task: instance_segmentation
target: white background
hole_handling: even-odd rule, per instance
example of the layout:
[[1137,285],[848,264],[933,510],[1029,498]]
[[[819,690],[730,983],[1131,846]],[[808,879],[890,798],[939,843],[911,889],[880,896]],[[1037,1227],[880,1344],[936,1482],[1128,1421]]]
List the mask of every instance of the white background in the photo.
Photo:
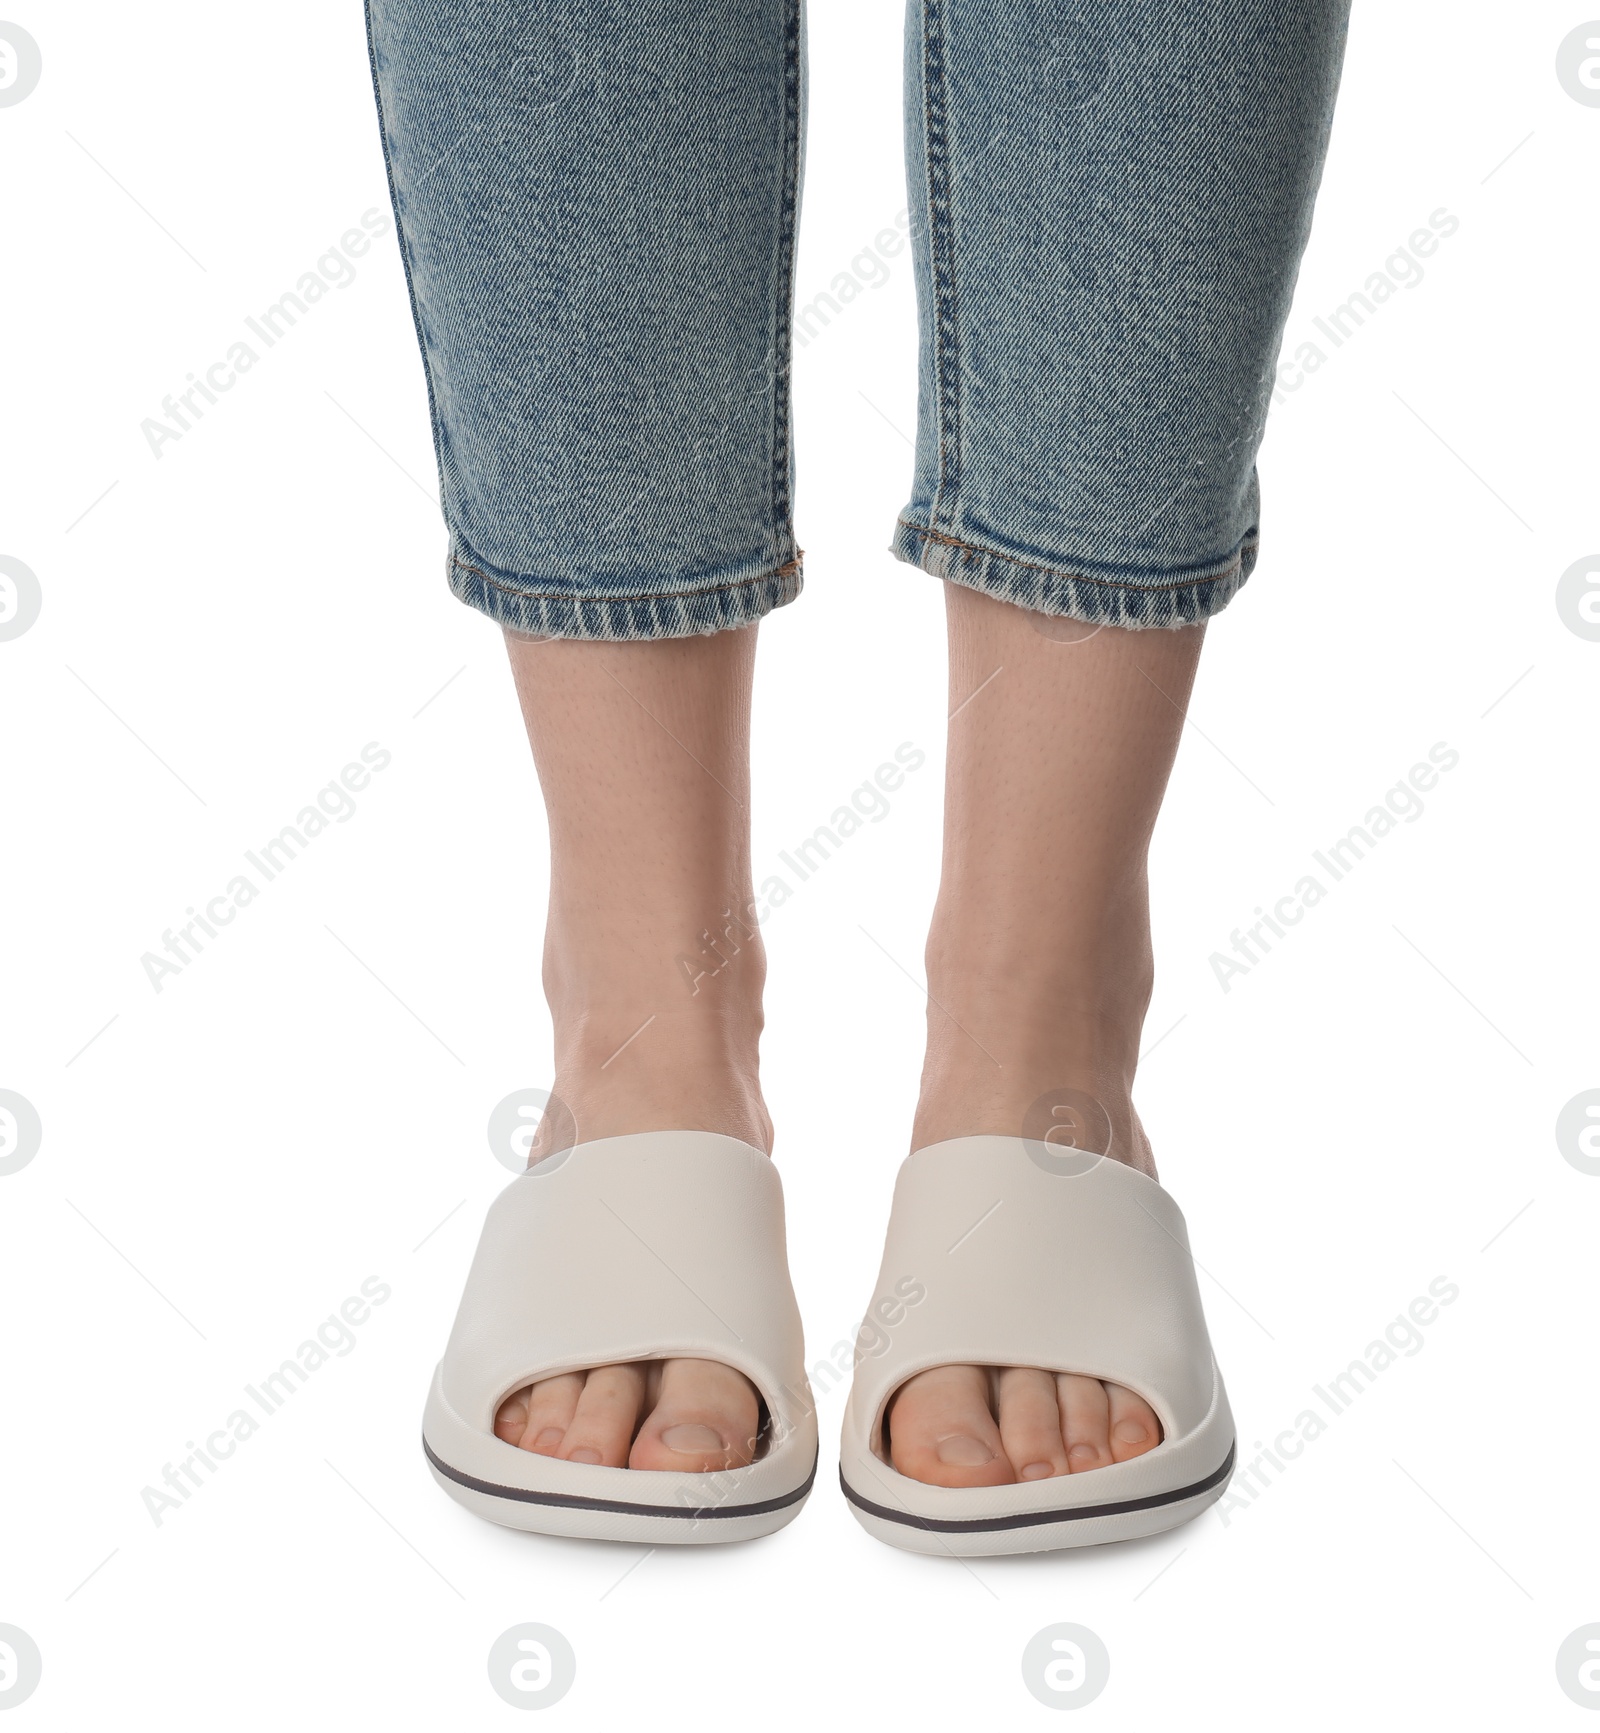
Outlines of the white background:
[[[555,1624],[577,1650],[578,1682],[551,1722],[656,1727],[1048,1724],[1018,1671],[1024,1643],[1047,1622],[1085,1623],[1111,1651],[1111,1684],[1082,1719],[1099,1726],[1583,1725],[1555,1680],[1557,1645],[1600,1612],[1594,1565],[1594,1242],[1600,1187],[1559,1155],[1556,1114],[1600,1079],[1595,990],[1597,645],[1565,627],[1554,602],[1560,572],[1595,549],[1594,321],[1600,114],[1562,92],[1554,54],[1585,12],[1543,1],[1359,7],[1291,349],[1441,206],[1461,223],[1426,268],[1271,416],[1259,571],[1212,631],[1153,866],[1160,975],[1139,1099],[1167,1184],[1186,1209],[1243,1447],[1275,1436],[1437,1276],[1461,1290],[1423,1338],[1252,1503],[1128,1546],[967,1565],[892,1552],[855,1526],[833,1479],[841,1390],[823,1396],[824,1467],[800,1520],[753,1546],[655,1551],[527,1537],[474,1520],[432,1485],[417,1445],[421,1405],[486,1204],[507,1178],[486,1147],[486,1115],[511,1089],[548,1083],[548,1024],[536,978],[545,888],[543,821],[498,632],[447,594],[422,377],[392,235],[192,431],[153,459],[139,427],[386,195],[358,8],[34,5],[13,14],[44,50],[38,91],[0,114],[7,246],[3,552],[38,573],[42,616],[0,652],[6,894],[0,1079],[42,1115],[41,1154],[0,1184],[5,1417],[0,1616],[38,1642],[45,1678],[17,1726],[516,1725],[486,1679],[489,1644],[517,1621]],[[909,483],[915,317],[906,255],[796,358],[806,595],[763,626],[755,737],[757,876],[908,740],[929,764],[771,920],[766,1078],[811,1358],[850,1336],[868,1295],[916,1087],[923,1002],[914,977],[936,875],[944,696],[940,586],[882,551]],[[812,13],[812,105],[800,299],[823,289],[901,209],[898,10],[819,3]],[[373,740],[394,759],[337,823],[157,995],[139,962]],[[158,1528],[139,1496],[371,1275],[393,1291],[337,1357]],[[1208,961],[1441,740],[1461,762],[1269,957],[1223,992]]]

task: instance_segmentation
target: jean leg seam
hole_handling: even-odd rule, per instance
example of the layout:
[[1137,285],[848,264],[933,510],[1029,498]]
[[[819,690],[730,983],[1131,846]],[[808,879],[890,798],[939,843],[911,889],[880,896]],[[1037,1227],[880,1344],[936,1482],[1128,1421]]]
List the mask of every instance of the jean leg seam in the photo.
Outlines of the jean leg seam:
[[801,123],[800,110],[801,0],[788,0],[785,19],[782,162],[778,220],[780,229],[776,279],[776,316],[774,320],[773,425],[771,488],[772,535],[775,555],[780,556],[793,541],[790,464],[791,424],[791,340],[800,164]]
[[393,166],[389,127],[379,76],[379,57],[373,13],[373,0],[364,0],[365,23],[381,150],[405,283],[423,370],[435,456],[441,514],[449,521],[445,484],[445,451],[448,436],[438,406],[427,326],[415,288],[415,272]]
[[935,411],[937,423],[937,470],[929,514],[932,523],[939,524],[943,505],[945,522],[954,522],[954,507],[944,502],[959,489],[960,462],[959,345],[953,251],[953,222],[947,130],[947,103],[941,0],[922,0],[924,147],[929,223],[928,250],[929,258]]

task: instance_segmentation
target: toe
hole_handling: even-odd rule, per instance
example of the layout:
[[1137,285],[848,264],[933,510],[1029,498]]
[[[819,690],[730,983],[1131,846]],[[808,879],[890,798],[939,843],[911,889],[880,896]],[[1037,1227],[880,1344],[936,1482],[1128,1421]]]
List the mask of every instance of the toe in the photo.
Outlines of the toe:
[[502,1440],[515,1446],[521,1444],[525,1431],[530,1390],[525,1388],[505,1398],[497,1412],[493,1430]]
[[1062,1373],[1056,1377],[1060,1422],[1070,1472],[1084,1472],[1111,1464],[1109,1399],[1106,1388],[1099,1380]]
[[1162,1432],[1159,1421],[1150,1406],[1132,1391],[1112,1382],[1104,1386],[1108,1396],[1110,1428],[1110,1450],[1115,1461],[1121,1462],[1143,1454],[1154,1448],[1161,1440]]
[[696,1359],[670,1359],[662,1363],[656,1401],[639,1432],[628,1459],[632,1469],[702,1473],[745,1466],[754,1458],[759,1420],[759,1405],[755,1389],[743,1375],[720,1363]]
[[1015,1477],[990,1406],[989,1371],[975,1366],[950,1366],[931,1369],[908,1380],[891,1400],[888,1419],[891,1462],[897,1472],[934,1486],[967,1487],[1010,1484]]
[[553,1456],[558,1455],[567,1429],[571,1423],[585,1384],[585,1374],[580,1372],[559,1375],[536,1383],[525,1393],[523,1434],[513,1442],[535,1453]]
[[645,1369],[639,1362],[595,1368],[588,1372],[571,1421],[556,1455],[562,1460],[614,1467],[626,1466],[645,1391]]
[[1069,1473],[1054,1376],[1033,1368],[1005,1368],[999,1376],[999,1427],[1004,1450],[1018,1480],[1026,1481]]

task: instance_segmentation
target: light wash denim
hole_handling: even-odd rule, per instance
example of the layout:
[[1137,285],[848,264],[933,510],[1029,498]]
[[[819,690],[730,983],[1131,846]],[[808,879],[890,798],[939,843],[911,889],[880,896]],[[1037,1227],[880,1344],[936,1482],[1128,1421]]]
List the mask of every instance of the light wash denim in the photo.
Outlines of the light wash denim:
[[[799,594],[802,562],[792,522],[790,331],[803,138],[804,34],[799,0],[367,0],[369,39],[392,195],[428,382],[454,593],[512,630],[567,638],[638,639],[708,633],[748,623]],[[919,418],[914,481],[891,551],[937,576],[1048,614],[1137,628],[1196,623],[1226,606],[1255,564],[1259,501],[1255,467],[1279,344],[1327,145],[1349,0],[911,0],[905,44],[907,164],[920,326]]]

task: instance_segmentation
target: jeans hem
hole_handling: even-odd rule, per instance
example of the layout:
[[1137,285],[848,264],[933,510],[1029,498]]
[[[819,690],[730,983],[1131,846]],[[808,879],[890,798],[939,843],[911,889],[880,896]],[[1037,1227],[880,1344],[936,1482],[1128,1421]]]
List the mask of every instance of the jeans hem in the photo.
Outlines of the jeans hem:
[[1256,563],[1258,538],[1253,531],[1231,555],[1185,574],[1083,569],[1036,561],[964,541],[901,517],[889,549],[895,557],[940,578],[1039,613],[1131,629],[1175,629],[1203,622],[1226,607],[1248,578]]
[[639,641],[705,635],[746,626],[797,597],[804,585],[800,550],[787,563],[746,576],[734,575],[699,588],[623,595],[579,595],[566,591],[541,591],[528,587],[532,580],[502,572],[477,556],[458,536],[452,535],[446,571],[451,592],[462,602],[489,616],[504,628],[529,636],[597,641]]

